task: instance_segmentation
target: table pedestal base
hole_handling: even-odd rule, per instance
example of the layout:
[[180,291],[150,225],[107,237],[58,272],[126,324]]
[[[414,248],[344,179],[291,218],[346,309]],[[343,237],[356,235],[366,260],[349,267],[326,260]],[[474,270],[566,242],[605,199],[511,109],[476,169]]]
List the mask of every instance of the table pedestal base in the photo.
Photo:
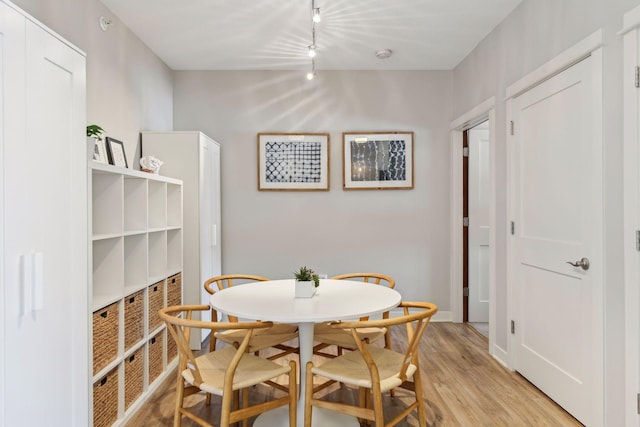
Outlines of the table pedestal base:
[[[313,408],[312,413],[312,427],[359,427],[358,418],[318,408]],[[289,425],[288,421],[289,417],[288,406],[284,406],[265,413],[258,416],[254,422],[253,427],[284,427]],[[297,427],[304,427],[300,423]]]

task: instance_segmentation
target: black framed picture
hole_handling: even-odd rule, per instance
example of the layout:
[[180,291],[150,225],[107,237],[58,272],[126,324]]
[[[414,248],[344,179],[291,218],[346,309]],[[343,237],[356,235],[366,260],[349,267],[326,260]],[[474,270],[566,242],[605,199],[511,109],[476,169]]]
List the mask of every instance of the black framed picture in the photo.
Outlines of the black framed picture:
[[128,166],[123,142],[110,137],[106,137],[106,145],[109,163],[116,166],[123,167],[127,168]]

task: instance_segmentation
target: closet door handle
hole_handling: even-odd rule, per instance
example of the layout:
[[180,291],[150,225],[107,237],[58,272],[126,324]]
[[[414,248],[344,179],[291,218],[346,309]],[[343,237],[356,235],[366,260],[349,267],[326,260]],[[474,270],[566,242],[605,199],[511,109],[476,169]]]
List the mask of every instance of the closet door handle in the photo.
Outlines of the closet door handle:
[[590,266],[590,262],[589,262],[588,258],[584,257],[579,260],[574,262],[567,261],[567,263],[573,266],[574,267],[579,267],[583,269],[585,271],[589,270]]

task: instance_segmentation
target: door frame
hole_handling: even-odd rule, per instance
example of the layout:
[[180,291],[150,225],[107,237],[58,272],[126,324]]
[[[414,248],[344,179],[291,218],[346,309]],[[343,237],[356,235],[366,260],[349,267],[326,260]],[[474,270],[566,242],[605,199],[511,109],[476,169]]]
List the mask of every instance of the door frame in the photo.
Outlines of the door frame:
[[640,279],[640,258],[636,245],[636,230],[640,230],[640,174],[638,170],[638,161],[640,157],[640,136],[638,128],[640,124],[640,95],[635,83],[635,67],[640,65],[640,5],[625,14],[623,20],[623,29],[619,32],[623,37],[623,151],[624,223],[623,227],[624,239],[625,335],[625,394],[624,403],[625,427],[640,426],[640,416],[638,412],[637,394],[640,390],[640,343],[638,339],[640,335],[640,290],[638,286]]
[[[489,288],[490,292],[489,313],[489,353],[495,357],[496,315],[496,208],[495,190],[496,186],[495,173],[496,160],[495,139],[495,97],[491,97],[451,122],[450,127],[451,149],[451,187],[450,191],[451,197],[450,215],[451,221],[451,227],[450,231],[451,241],[450,258],[451,294],[452,321],[459,323],[463,321],[463,298],[462,294],[464,262],[463,258],[463,132],[488,119],[489,133],[489,187],[489,222],[490,228],[489,247]],[[500,360],[504,351],[500,351]]]
[[[592,94],[595,104],[591,126],[593,135],[599,135],[602,149],[604,140],[603,131],[603,59],[602,55],[603,31],[599,29],[584,39],[560,54],[548,62],[506,88],[506,111],[507,179],[507,251],[507,319],[516,319],[514,285],[518,277],[515,263],[516,239],[511,233],[510,224],[515,218],[516,189],[514,184],[516,171],[516,151],[513,146],[514,138],[510,131],[510,124],[513,119],[514,99],[532,88],[567,69],[586,58],[591,56],[592,70]],[[599,372],[592,398],[593,402],[596,407],[596,418],[604,422],[604,275],[605,267],[598,269],[600,277],[594,277],[594,283],[601,283],[591,296],[594,303],[594,319],[593,328],[596,339],[601,342],[601,350],[594,359],[593,369]],[[604,264],[604,208],[600,212],[600,223],[594,226],[599,227],[594,240],[593,262]],[[603,206],[604,192],[603,157],[600,152],[599,175],[601,180],[591,183],[600,202],[598,206]],[[507,341],[508,367],[515,370],[515,349],[516,343],[514,333],[509,333]]]

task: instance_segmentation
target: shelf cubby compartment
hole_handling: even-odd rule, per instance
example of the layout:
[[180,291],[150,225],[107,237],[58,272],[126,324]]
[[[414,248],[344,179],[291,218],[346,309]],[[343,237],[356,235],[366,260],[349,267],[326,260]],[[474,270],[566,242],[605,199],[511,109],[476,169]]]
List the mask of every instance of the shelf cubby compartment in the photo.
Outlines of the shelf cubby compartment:
[[153,283],[159,280],[167,277],[167,231],[156,231],[148,234],[148,272],[149,280]]
[[125,232],[132,231],[146,231],[147,227],[147,180],[135,177],[125,176],[124,181],[124,228]]
[[123,215],[122,211],[123,203],[123,180],[121,175],[117,174],[94,172],[92,179],[92,233],[94,238],[106,235],[106,236],[121,234],[123,230]]
[[94,309],[99,308],[122,297],[124,286],[124,260],[123,237],[92,241],[93,290],[93,305]]
[[124,308],[124,347],[125,351],[130,349],[144,338],[144,289],[124,298],[123,302]]
[[182,223],[182,186],[174,184],[167,183],[167,226],[172,227],[181,227]]
[[148,180],[148,227],[151,229],[164,229],[167,224],[167,200],[166,183],[160,181]]
[[160,375],[164,369],[163,351],[164,333],[166,331],[161,331],[149,340],[148,347],[148,382],[150,386]]
[[132,291],[145,288],[148,283],[147,279],[148,275],[147,268],[147,234],[138,234],[124,237],[124,258],[126,261],[124,264],[124,285],[127,291]]
[[101,378],[93,384],[93,427],[105,427],[112,426],[118,418],[119,383],[118,379],[119,375],[119,368],[115,367]]
[[118,357],[119,342],[120,308],[119,302],[115,302],[94,312],[92,316],[93,344],[93,375],[97,374],[106,367]]
[[124,399],[125,411],[129,408],[142,393],[144,390],[144,386],[145,348],[144,345],[126,357],[124,363]]
[[178,273],[169,277],[167,280],[167,306],[175,306],[182,305],[182,288],[181,273]]
[[182,246],[182,229],[178,229],[174,230],[167,230],[167,272],[170,274],[181,270],[182,262],[182,255],[183,251]]
[[174,338],[172,337],[170,332],[166,330],[167,353],[167,365],[169,365],[178,355],[177,345]]
[[159,315],[158,311],[166,306],[165,303],[165,280],[162,280],[149,286],[148,291],[148,309],[149,307],[148,316],[148,330],[150,334],[162,325],[162,321]]

